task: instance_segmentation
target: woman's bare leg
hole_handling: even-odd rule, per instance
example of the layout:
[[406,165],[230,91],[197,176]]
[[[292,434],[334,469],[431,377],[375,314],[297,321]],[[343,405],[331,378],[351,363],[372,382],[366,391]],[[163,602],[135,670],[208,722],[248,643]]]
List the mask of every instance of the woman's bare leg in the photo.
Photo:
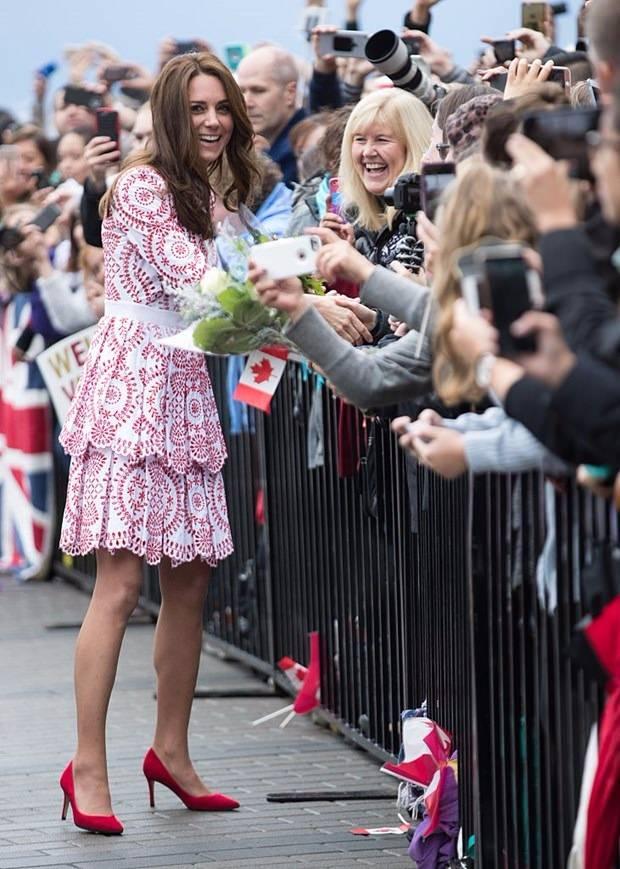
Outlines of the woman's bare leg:
[[155,636],[154,661],[157,678],[157,721],[153,745],[155,752],[181,786],[194,796],[209,793],[193,768],[189,755],[188,740],[188,729],[202,646],[203,612],[209,577],[209,567],[199,560],[172,569],[169,560],[163,560],[160,566],[160,584],[162,599]]
[[128,620],[138,600],[142,577],[142,559],[127,550],[119,550],[113,555],[104,550],[97,550],[97,573],[94,591],[77,640],[75,656],[75,690],[77,713],[77,747],[73,764],[77,806],[83,813],[104,815],[112,813],[107,772],[105,736],[107,710],[116,675],[120,649]]

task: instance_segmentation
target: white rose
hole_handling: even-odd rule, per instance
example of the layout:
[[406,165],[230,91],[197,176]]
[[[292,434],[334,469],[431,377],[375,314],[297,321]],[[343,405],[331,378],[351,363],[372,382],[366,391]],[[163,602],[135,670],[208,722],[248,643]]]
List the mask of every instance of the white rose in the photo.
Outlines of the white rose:
[[229,277],[226,271],[218,268],[213,268],[205,273],[199,284],[199,291],[201,295],[216,297],[229,286]]

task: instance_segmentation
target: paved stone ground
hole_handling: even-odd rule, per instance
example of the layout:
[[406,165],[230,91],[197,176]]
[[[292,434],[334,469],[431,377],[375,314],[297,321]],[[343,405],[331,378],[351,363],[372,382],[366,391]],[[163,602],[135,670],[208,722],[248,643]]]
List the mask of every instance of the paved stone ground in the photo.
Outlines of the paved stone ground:
[[[290,724],[284,732],[269,724],[253,730],[248,722],[286,703],[280,698],[207,699],[195,701],[191,733],[193,757],[209,784],[240,799],[243,809],[226,815],[190,813],[162,785],[156,788],[157,809],[148,808],[147,786],[141,772],[141,759],[149,744],[154,718],[153,681],[150,659],[153,628],[149,623],[128,629],[109,717],[108,741],[110,772],[115,810],[126,826],[123,837],[107,838],[78,831],[70,821],[60,822],[61,793],[56,780],[73,751],[72,655],[76,629],[48,629],[50,623],[80,621],[88,602],[84,594],[60,582],[18,585],[0,578],[0,869],[25,869],[29,867],[70,867],[106,869],[134,869],[154,867],[322,867],[414,867],[406,855],[406,839],[399,837],[352,837],[351,827],[399,824],[392,800],[280,804],[265,802],[266,793],[291,789],[384,788],[393,793],[393,784],[378,773],[377,763],[304,717]],[[256,685],[255,677],[241,667],[205,654],[200,679],[201,686]]]

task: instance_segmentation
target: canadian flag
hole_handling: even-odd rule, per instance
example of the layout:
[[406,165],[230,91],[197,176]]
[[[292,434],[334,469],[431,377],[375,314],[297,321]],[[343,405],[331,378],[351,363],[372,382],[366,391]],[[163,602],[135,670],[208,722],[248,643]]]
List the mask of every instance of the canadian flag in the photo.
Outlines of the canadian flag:
[[265,412],[269,413],[271,400],[281,379],[285,369],[288,352],[285,348],[270,347],[264,350],[254,351],[249,355],[246,365],[233,395],[233,399],[248,404]]

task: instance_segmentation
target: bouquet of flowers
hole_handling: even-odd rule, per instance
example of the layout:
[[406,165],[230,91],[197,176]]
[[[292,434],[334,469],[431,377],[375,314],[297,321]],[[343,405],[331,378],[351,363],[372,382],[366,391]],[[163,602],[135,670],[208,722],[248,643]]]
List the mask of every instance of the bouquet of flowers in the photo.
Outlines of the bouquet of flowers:
[[[287,315],[264,306],[259,300],[253,284],[247,278],[252,242],[258,244],[271,240],[250,226],[250,239],[236,233],[231,222],[225,221],[218,236],[218,250],[226,268],[211,268],[197,285],[176,290],[181,316],[190,325],[180,336],[185,347],[217,355],[246,354],[265,346],[276,345],[293,346],[282,333]],[[316,278],[308,276],[302,278],[305,291],[320,295],[324,294],[323,284]],[[173,339],[163,339],[167,343],[180,344]]]

